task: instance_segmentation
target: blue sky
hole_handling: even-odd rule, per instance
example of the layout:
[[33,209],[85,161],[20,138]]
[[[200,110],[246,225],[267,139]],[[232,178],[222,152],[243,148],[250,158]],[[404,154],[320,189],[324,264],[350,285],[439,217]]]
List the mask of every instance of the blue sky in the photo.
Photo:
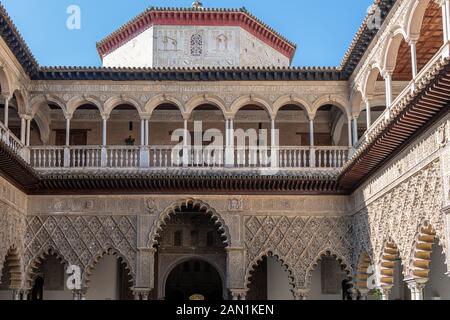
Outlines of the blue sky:
[[[194,0],[2,0],[2,2],[38,61],[42,66],[100,66],[101,62],[96,50],[95,43],[150,6],[175,7],[186,7],[191,5]],[[297,45],[297,51],[293,66],[338,66],[365,16],[368,8],[374,0],[222,0],[203,0],[204,6],[211,7],[236,8],[244,7]],[[81,30],[69,30],[66,26],[68,15],[65,10],[71,5],[78,5],[81,9]]]

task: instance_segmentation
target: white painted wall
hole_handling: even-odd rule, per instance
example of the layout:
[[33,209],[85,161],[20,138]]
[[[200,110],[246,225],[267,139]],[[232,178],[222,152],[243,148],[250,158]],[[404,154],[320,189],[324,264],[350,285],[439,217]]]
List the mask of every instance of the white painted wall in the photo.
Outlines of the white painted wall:
[[[240,27],[226,26],[167,26],[155,25],[103,57],[103,66],[108,67],[198,67],[207,66],[216,67],[239,66],[290,66],[289,58]],[[191,53],[191,37],[195,34],[201,34],[203,42],[201,55],[195,57]]]
[[431,262],[430,267],[430,278],[426,285],[424,292],[424,299],[427,300],[437,299],[444,300],[450,300],[450,277],[446,275],[447,269],[445,262],[445,258],[442,247],[435,245],[433,249]]
[[289,282],[289,274],[282,265],[279,261],[272,257],[269,257],[267,263],[267,290],[268,300],[292,300],[294,299],[292,291],[292,287]]
[[86,300],[119,300],[118,279],[118,262],[116,258],[112,255],[108,255],[103,257],[100,262],[96,265],[90,281],[86,296]]
[[103,58],[103,66],[108,67],[152,67],[153,65],[153,27],[151,27],[112,52],[104,57]]
[[[342,300],[342,293],[341,293],[334,295],[322,294],[322,289],[321,268],[321,264],[320,262],[314,271],[313,270],[311,281],[311,290],[310,295],[306,298],[309,300]],[[341,272],[338,268],[335,272]]]

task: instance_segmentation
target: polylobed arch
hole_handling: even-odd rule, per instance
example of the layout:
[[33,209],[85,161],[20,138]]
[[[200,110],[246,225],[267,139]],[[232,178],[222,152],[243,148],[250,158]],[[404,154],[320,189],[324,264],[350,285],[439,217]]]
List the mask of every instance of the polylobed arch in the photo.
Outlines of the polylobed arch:
[[223,241],[227,246],[231,245],[232,241],[228,227],[223,219],[219,213],[208,204],[200,200],[191,198],[184,200],[178,201],[173,203],[164,210],[160,214],[158,218],[154,223],[149,234],[148,247],[154,247],[158,245],[158,239],[161,235],[164,226],[172,217],[174,215],[184,207],[188,207],[190,206],[197,209],[206,215],[211,215],[211,219],[215,220],[215,224],[218,226],[218,230],[221,236],[225,240]]
[[145,113],[149,115],[152,115],[155,110],[160,107],[164,105],[171,105],[175,107],[180,111],[183,116],[184,117],[186,113],[185,108],[181,102],[176,98],[165,94],[160,94],[150,99],[146,104],[144,108]]
[[22,279],[23,281],[22,272],[22,260],[18,249],[13,245],[8,251],[5,257],[2,265],[0,265],[0,279],[5,271],[6,267],[8,268],[10,278],[9,289],[20,289],[22,285]]
[[69,262],[60,251],[53,247],[54,246],[47,245],[38,252],[34,257],[30,259],[25,269],[25,284],[27,288],[32,289],[34,281],[36,277],[35,270],[37,270],[40,266],[48,257],[53,256],[59,261],[61,265],[65,266],[69,266],[70,264]]
[[359,257],[357,266],[355,283],[357,289],[361,289],[368,290],[368,283],[369,275],[368,271],[369,267],[373,264],[372,260],[370,256],[367,252],[362,252]]
[[208,95],[204,94],[206,95],[192,97],[192,99],[188,101],[185,107],[185,114],[186,118],[191,118],[193,112],[198,108],[205,105],[210,105],[216,108],[222,112],[224,119],[225,119],[228,113],[228,111],[225,105],[225,103],[220,97],[213,95]]
[[296,286],[296,281],[293,270],[290,265],[285,262],[286,260],[275,250],[269,249],[262,252],[256,257],[253,260],[248,266],[246,270],[245,277],[244,288],[249,289],[251,282],[251,278],[258,267],[264,258],[274,258],[281,263],[282,267],[288,272],[289,283],[294,289]]
[[101,115],[103,115],[104,114],[102,104],[97,98],[97,97],[89,95],[84,95],[82,96],[77,96],[71,99],[67,104],[67,109],[66,116],[70,117],[74,114],[77,109],[85,105],[92,105],[96,107]]
[[266,111],[269,117],[269,119],[274,119],[275,115],[270,104],[266,100],[261,97],[253,95],[246,95],[248,96],[244,96],[240,97],[233,102],[230,108],[230,113],[233,118],[235,118],[239,111],[244,108],[250,106],[256,106]]
[[109,117],[114,109],[122,105],[128,105],[134,107],[140,116],[144,113],[139,102],[132,98],[127,96],[121,95],[119,96],[115,96],[110,98],[105,102],[103,110],[103,115]]
[[105,256],[110,255],[114,256],[118,260],[125,265],[125,268],[128,272],[128,276],[130,279],[130,283],[134,284],[135,280],[135,275],[132,267],[128,260],[116,249],[112,247],[107,248],[102,250],[92,258],[86,266],[82,276],[82,285],[83,289],[89,288],[90,278],[93,273],[96,266]]
[[305,273],[305,277],[303,281],[304,286],[310,287],[311,283],[312,274],[319,264],[323,257],[333,257],[340,265],[342,269],[346,273],[348,280],[352,280],[352,276],[353,272],[350,264],[344,256],[334,251],[334,250],[330,248],[320,251],[316,256],[310,265]]
[[398,248],[396,244],[393,240],[389,240],[385,242],[381,255],[380,270],[380,283],[381,287],[390,288],[394,286],[395,263],[400,257],[400,253]]
[[[424,221],[420,226],[417,233],[415,241],[414,241],[409,269],[410,276],[421,279],[428,280],[430,272],[431,258],[433,251],[433,245],[439,240],[436,231],[433,227],[428,221]],[[443,248],[446,246],[441,244]]]

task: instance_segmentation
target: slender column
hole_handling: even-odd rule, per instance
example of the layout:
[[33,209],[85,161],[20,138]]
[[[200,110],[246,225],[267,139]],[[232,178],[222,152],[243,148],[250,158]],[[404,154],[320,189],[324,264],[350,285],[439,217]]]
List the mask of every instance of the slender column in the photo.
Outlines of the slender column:
[[[276,126],[275,119],[272,119],[271,122],[271,167],[274,168],[278,167],[278,153],[279,145],[276,133]],[[262,152],[266,152],[265,150]]]
[[313,147],[315,145],[314,136],[314,119],[310,119],[309,122],[309,142],[311,147]]
[[9,126],[9,104],[10,98],[8,97],[5,98],[4,113],[4,125],[7,129]]
[[367,129],[368,131],[372,124],[371,115],[371,107],[369,99],[367,99],[365,100],[366,110],[366,116]]
[[380,288],[382,297],[381,296],[382,300],[389,300],[390,292],[391,292],[391,288],[389,287],[382,287],[384,288]]
[[227,118],[225,121],[225,147],[229,147],[230,143],[229,122],[229,121]]
[[102,124],[103,122],[102,131],[102,146],[105,147],[106,147],[107,143],[107,117],[103,117],[103,119]]
[[226,122],[226,137],[225,158],[225,166],[228,167],[233,167],[234,165],[234,153],[233,142],[232,123],[233,119],[227,119]]
[[107,116],[103,116],[102,121],[102,138],[101,157],[101,167],[106,167],[108,162],[107,142],[107,122],[108,118]]
[[69,147],[70,145],[70,125],[71,117],[66,117],[66,147]]
[[350,148],[353,147],[352,130],[352,120],[349,116],[348,121],[348,141],[349,141],[348,143]]
[[150,131],[149,123],[149,119],[145,119],[144,122],[144,136],[145,146],[149,146],[150,134],[149,129]]
[[230,146],[233,147],[234,147],[235,144],[234,139],[234,120],[232,119],[230,119],[230,124],[229,122],[230,128]]
[[411,300],[423,300],[424,298],[423,294],[423,290],[425,287],[426,283],[429,279],[417,279],[414,278],[410,279],[406,279],[405,281],[407,284],[411,292]]
[[449,36],[450,32],[449,27],[450,29],[450,20],[449,16],[450,10],[450,4],[449,6],[450,1],[446,0],[442,2],[441,6],[442,12],[443,32],[443,36],[444,44],[446,44],[449,40]]
[[29,147],[30,145],[31,126],[31,119],[32,121],[31,117],[28,117],[26,120],[26,127],[27,125],[26,132],[26,146]]
[[386,108],[389,109],[392,107],[392,74],[388,72],[385,76],[386,95]]
[[360,295],[360,299],[362,300],[366,300],[368,299],[369,289],[365,288],[365,289],[360,288],[359,291]]
[[184,129],[183,148],[183,166],[186,167],[189,165],[189,156],[188,135],[188,121],[186,118],[184,121]]
[[411,57],[412,69],[412,73],[413,79],[415,79],[418,73],[417,58],[417,54],[416,45],[417,41],[415,40],[410,40],[409,45],[410,43]]
[[22,115],[20,116],[21,120],[21,136],[20,138],[23,145],[27,144],[26,143],[26,128],[27,124],[26,123],[26,119],[25,115]]
[[141,146],[145,146],[146,145],[145,132],[146,131],[145,128],[145,120],[143,119],[141,119],[141,123],[140,138],[140,144]]
[[355,116],[352,121],[353,137],[353,145],[355,146],[358,142],[359,139],[358,134],[357,122],[358,120]]
[[445,20],[444,25],[445,28],[446,26],[445,39],[445,43],[447,43],[450,39],[450,0],[445,0],[445,16],[442,17],[446,17],[442,19]]
[[70,166],[70,148],[69,150],[70,144],[70,127],[71,115],[67,116],[66,117],[66,144],[64,150],[64,167],[66,167],[66,168]]

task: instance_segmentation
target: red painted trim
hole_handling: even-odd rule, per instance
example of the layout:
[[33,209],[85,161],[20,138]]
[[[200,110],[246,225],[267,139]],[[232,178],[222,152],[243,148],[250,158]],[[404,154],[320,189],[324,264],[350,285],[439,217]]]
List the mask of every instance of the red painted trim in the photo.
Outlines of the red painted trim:
[[151,11],[122,28],[108,37],[100,43],[97,49],[102,58],[111,52],[149,28],[154,25],[194,26],[236,26],[242,28],[257,38],[273,48],[291,60],[292,60],[295,53],[296,48],[263,25],[243,12],[220,12],[164,11]]

